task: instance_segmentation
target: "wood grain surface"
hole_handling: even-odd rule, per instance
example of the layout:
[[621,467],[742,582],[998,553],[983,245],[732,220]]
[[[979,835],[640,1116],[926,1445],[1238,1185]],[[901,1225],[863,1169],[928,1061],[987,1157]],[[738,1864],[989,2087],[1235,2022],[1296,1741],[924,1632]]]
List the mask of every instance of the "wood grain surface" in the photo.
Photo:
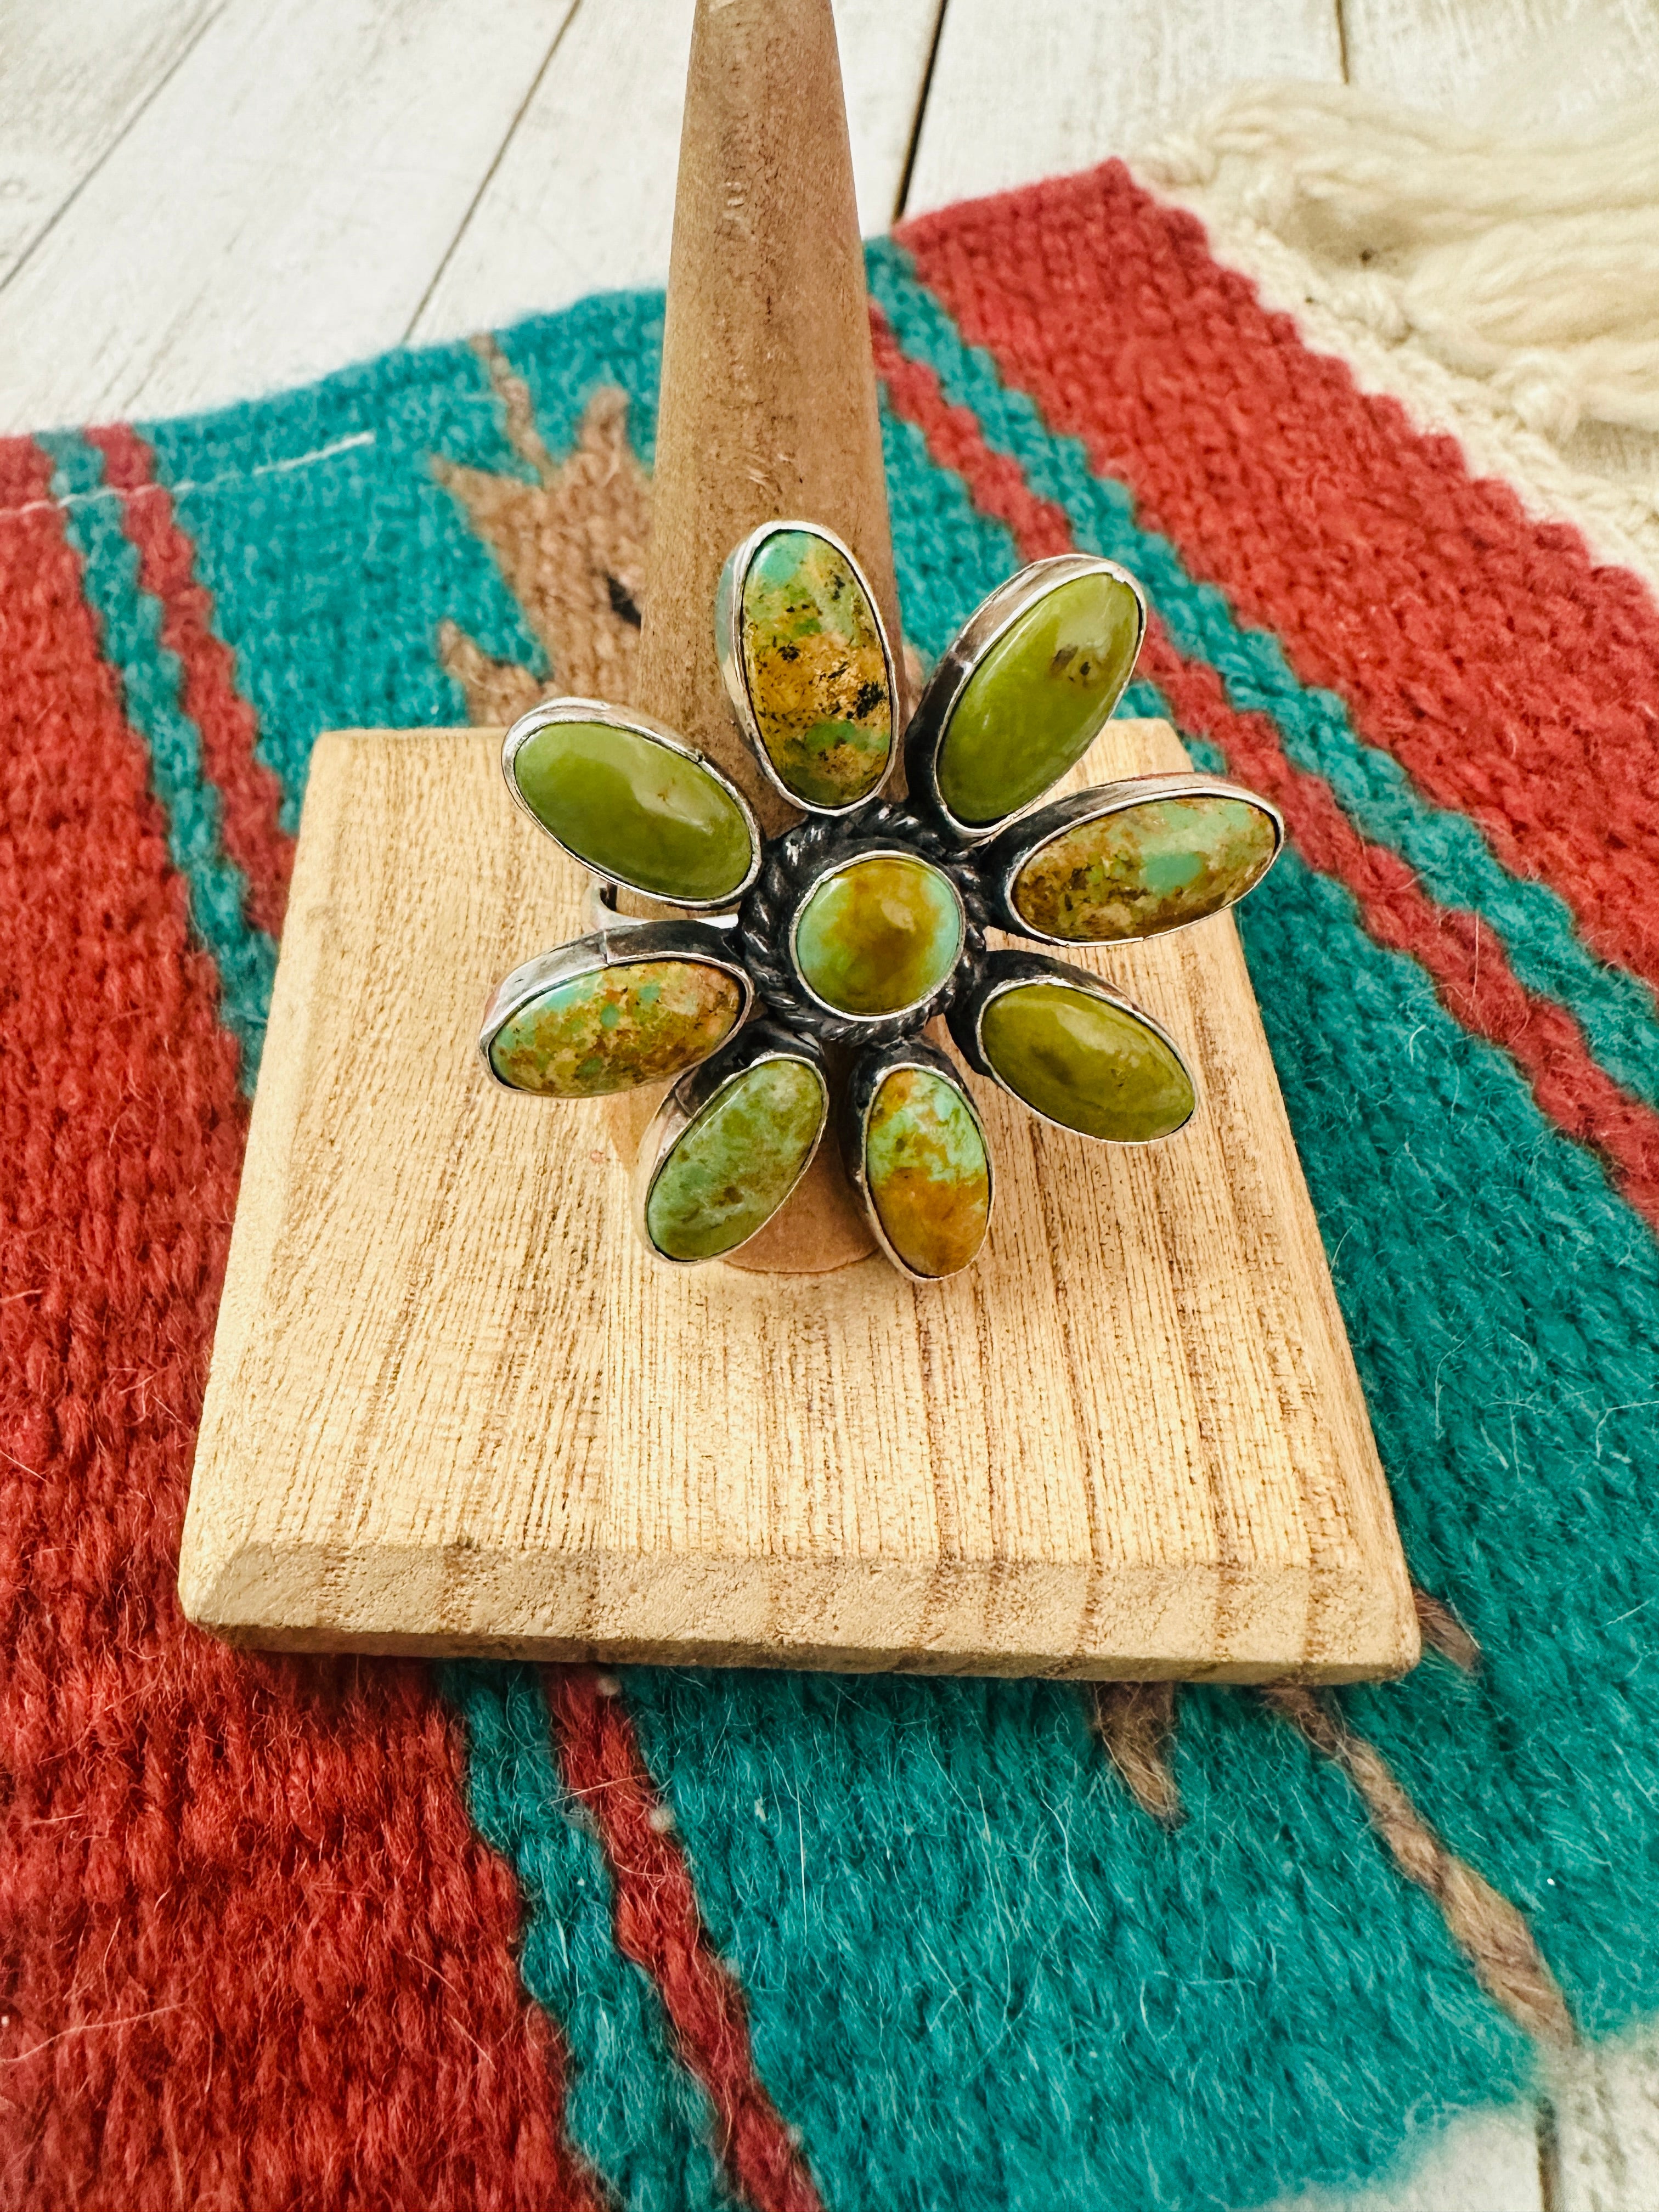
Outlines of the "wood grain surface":
[[198,40],[223,0],[127,0],[117,9],[103,0],[55,0],[50,9],[0,0],[0,285],[39,247]]
[[649,562],[634,702],[699,746],[744,790],[769,835],[800,818],[762,774],[738,728],[708,635],[724,559],[759,524],[802,515],[839,532],[865,568],[896,653],[900,627],[866,282],[830,0],[703,0],[697,10],[681,144],[657,427]]
[[[997,1218],[978,1267],[948,1284],[918,1289],[876,1257],[820,1279],[660,1268],[639,1249],[598,1108],[509,1097],[488,1083],[472,1050],[476,1021],[494,979],[580,927],[580,878],[506,802],[492,732],[334,734],[317,748],[195,1470],[179,1580],[186,1611],[204,1625],[256,1644],[936,1670],[1339,1680],[1401,1669],[1417,1656],[1416,1629],[1389,1499],[1231,921],[1094,958],[1184,1041],[1202,1103],[1187,1133],[1160,1147],[1101,1146],[1042,1127],[1002,1093],[976,1085],[998,1168]],[[1091,777],[1180,765],[1185,756],[1165,725],[1114,723],[1089,760]]]
[[[36,250],[20,260],[0,294],[0,408],[18,428],[168,410],[258,393],[337,368],[343,357],[398,343],[475,197],[478,184],[570,7],[571,0],[495,0],[488,38],[477,37],[474,0],[285,0],[278,6],[232,4],[214,15]],[[181,134],[191,149],[186,164],[174,158]]]
[[[504,323],[599,290],[664,283],[668,274],[680,126],[695,0],[650,0],[649,7],[587,3],[574,11],[410,326],[413,337],[447,337]],[[939,0],[841,0],[834,12],[844,80],[860,224],[866,234],[884,230],[895,219],[929,55]]]
[[[662,283],[667,265],[680,104],[694,0],[501,0],[489,12],[437,0],[0,0],[0,431],[199,408],[319,374],[401,339],[457,337],[605,289]],[[1659,12],[1646,0],[1023,0],[1017,16],[989,0],[836,0],[861,226],[874,233],[896,216],[1133,151],[1232,82],[1277,74],[1352,83],[1439,112],[1561,128],[1659,82]]]
[[1659,87],[1659,10],[1650,0],[1340,0],[1347,81],[1384,100],[1457,119],[1474,127],[1553,135],[1596,126],[1619,104]]

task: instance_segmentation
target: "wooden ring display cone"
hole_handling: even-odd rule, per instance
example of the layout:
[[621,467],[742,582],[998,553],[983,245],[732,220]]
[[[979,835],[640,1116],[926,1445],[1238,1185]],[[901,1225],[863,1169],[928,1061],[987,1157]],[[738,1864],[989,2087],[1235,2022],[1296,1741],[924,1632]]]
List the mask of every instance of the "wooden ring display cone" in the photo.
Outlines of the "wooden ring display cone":
[[[795,817],[761,772],[738,729],[720,674],[713,628],[716,584],[727,554],[762,522],[796,516],[829,526],[853,548],[874,589],[896,651],[900,631],[861,242],[834,25],[829,0],[702,0],[695,20],[681,143],[654,472],[653,523],[635,702],[703,749],[744,790],[769,835]],[[732,1263],[755,1272],[824,1273],[865,1257],[875,1246],[831,1146],[824,1146],[790,1204]],[[613,1138],[629,1162],[661,1093],[655,1090],[620,1097],[610,1109]]]

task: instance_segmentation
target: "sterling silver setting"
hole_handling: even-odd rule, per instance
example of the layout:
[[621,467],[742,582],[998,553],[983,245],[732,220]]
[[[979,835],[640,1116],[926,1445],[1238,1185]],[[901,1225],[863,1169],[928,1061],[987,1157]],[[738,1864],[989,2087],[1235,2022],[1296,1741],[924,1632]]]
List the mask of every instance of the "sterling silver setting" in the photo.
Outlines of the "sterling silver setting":
[[[590,878],[583,900],[583,915],[590,932],[617,931],[649,926],[657,917],[632,915],[621,912],[617,904],[620,887],[609,878],[596,875]],[[739,916],[736,908],[702,911],[698,916],[702,927],[728,932],[737,929]]]
[[872,1233],[884,1257],[898,1272],[916,1284],[931,1284],[946,1278],[926,1274],[908,1265],[890,1240],[868,1184],[866,1148],[869,1118],[880,1090],[889,1075],[907,1069],[918,1069],[941,1078],[951,1086],[970,1113],[984,1150],[988,1189],[988,1225],[995,1211],[996,1176],[992,1151],[979,1110],[960,1071],[945,1053],[917,1036],[860,1054],[848,1076],[837,1127],[843,1165]]
[[[988,799],[1028,789],[1039,761],[1021,759],[1035,716],[1045,718],[1042,769],[1073,759],[1122,697],[1147,617],[1135,579],[1111,560],[1077,552],[1036,562],[988,595],[945,652],[906,730],[900,726],[896,659],[867,577],[843,540],[816,524],[781,520],[753,530],[726,562],[714,623],[715,655],[760,779],[794,810],[790,825],[764,842],[744,793],[700,750],[647,714],[583,697],[548,700],[507,733],[501,763],[514,803],[590,875],[596,865],[542,821],[519,788],[515,764],[526,741],[555,723],[591,721],[632,733],[699,767],[734,802],[751,842],[744,882],[717,900],[674,897],[614,866],[650,872],[665,848],[651,810],[673,809],[674,778],[656,793],[635,769],[616,823],[593,819],[591,783],[560,786],[558,762],[545,763],[538,796],[569,833],[590,836],[607,854],[582,904],[590,933],[513,971],[492,997],[477,1048],[498,1087],[572,1099],[599,1095],[612,1073],[621,1091],[653,1080],[641,1068],[691,1058],[655,1109],[633,1178],[633,1222],[648,1252],[670,1267],[731,1257],[766,1224],[809,1170],[832,1110],[851,1182],[884,1258],[916,1284],[943,1279],[915,1271],[918,1258],[954,1271],[972,1263],[971,1225],[988,1220],[995,1175],[984,1121],[959,1064],[919,1033],[942,1016],[960,1060],[1054,1129],[1105,1143],[1161,1142],[1197,1105],[1190,1070],[1167,1030],[1091,970],[1042,951],[987,951],[988,926],[1066,951],[1187,927],[1253,890],[1283,842],[1279,810],[1245,787],[1197,772],[1123,779],[1055,801],[1042,791],[982,823],[957,817],[939,789],[940,754],[968,688],[1010,630],[1053,592],[1085,576],[1109,578],[1134,600],[1087,613],[988,690],[971,769]],[[893,725],[884,775],[861,798],[833,807],[803,802],[782,783],[767,750],[745,665],[744,586],[754,561],[775,536],[798,532],[824,544],[866,595],[878,635]],[[834,1006],[806,977],[799,941],[807,905],[836,876],[875,858],[924,863],[951,884],[957,925],[951,960],[943,962],[945,907],[887,904],[876,884],[836,902],[833,952],[879,996],[884,961],[944,978],[928,994],[890,1013],[859,1013]],[[1265,841],[1207,844],[1200,823],[1143,849],[1135,837],[1080,839],[1076,866],[1046,882],[1044,911],[1117,927],[1116,939],[1059,938],[1025,921],[1012,903],[1018,874],[1054,837],[1152,800],[1243,800],[1273,824],[1269,860],[1249,876]],[[576,1042],[502,1053],[519,1082],[496,1075],[491,1054],[502,1024],[558,985],[605,967],[675,958],[705,963],[739,985],[740,1014],[715,1047],[690,999],[651,1015],[653,1060],[639,1053],[647,994],[603,993],[546,1011],[550,1039],[568,1022]],[[721,1144],[712,1182],[690,1178],[673,1192],[674,1257],[650,1237],[651,1196],[676,1147],[728,1086],[769,1059],[811,1068],[820,1110],[812,1145],[792,1173],[805,1099],[745,1125],[736,1158]],[[1105,1024],[1097,1036],[1042,1024],[996,1041],[1005,1060],[1072,1121],[1036,1108],[991,1062],[982,1036],[986,1014],[1006,992],[1031,982],[1078,989],[1137,1024],[1151,1060]],[[875,1177],[913,1259],[903,1260],[881,1223],[867,1158],[874,1106],[884,1080],[907,1068],[939,1079],[971,1115],[985,1165],[969,1176],[963,1142],[942,1137],[943,1100],[915,1086],[916,1113],[878,1146]],[[776,696],[789,732],[847,718],[847,661],[817,647],[801,666],[787,658]],[[846,635],[805,570],[789,588],[787,638]],[[735,832],[709,814],[703,848],[679,841],[681,882],[719,881],[710,863],[735,864]],[[683,917],[650,921],[617,912],[619,885]],[[1153,888],[1152,858],[1183,863],[1189,891]],[[902,748],[911,795],[897,802],[879,796]],[[1073,694],[1078,652],[1106,656]],[[765,1216],[738,1244],[709,1249],[758,1211]],[[873,685],[876,661],[860,630],[860,678]],[[1103,881],[1110,912],[1082,902]],[[769,640],[776,607],[755,606]]]
[[[1036,927],[1012,904],[1012,886],[1027,863],[1047,845],[1077,826],[1164,799],[1223,799],[1246,804],[1271,820],[1275,832],[1273,852],[1261,872],[1264,876],[1283,847],[1285,830],[1282,814],[1273,802],[1248,787],[1201,773],[1173,773],[1120,781],[1063,797],[1019,813],[978,851],[978,863],[992,925],[1036,942],[1076,949],[1085,944],[1144,940],[1147,936],[1175,933],[1210,915],[1194,916],[1133,939],[1061,938]],[[1210,912],[1224,911],[1249,892],[1247,888]]]
[[821,870],[805,882],[787,924],[787,952],[796,985],[806,998],[834,1019],[868,1030],[897,1023],[920,1026],[928,1018],[928,1010],[940,1005],[950,990],[968,938],[969,916],[960,888],[945,870],[932,868],[951,892],[957,919],[956,941],[945,981],[902,1006],[869,1015],[834,1006],[812,988],[803,970],[798,948],[799,930],[807,906],[817,891],[841,874],[868,860],[891,859],[933,866],[911,847],[872,839],[843,845]]
[[[808,819],[769,842],[765,864],[740,913],[738,938],[758,993],[775,1018],[829,1044],[867,1048],[911,1033],[947,1006],[983,950],[984,908],[976,876],[944,833],[893,802],[875,802],[862,818],[869,835],[858,838],[832,820]],[[955,967],[933,993],[905,1010],[888,1015],[849,1015],[831,1008],[804,982],[794,952],[795,926],[811,891],[847,862],[879,851],[925,860],[953,884],[965,919]]]
[[[951,1010],[947,1018],[951,1036],[969,1067],[998,1085],[1041,1122],[1092,1143],[1164,1142],[1187,1127],[1197,1108],[1198,1087],[1187,1059],[1170,1031],[1147,1011],[1115,989],[1093,971],[1050,956],[1004,950],[988,955],[979,981]],[[1158,1137],[1129,1140],[1102,1137],[1054,1119],[1034,1105],[999,1073],[985,1052],[981,1036],[986,1009],[1009,991],[1033,984],[1074,988],[1123,1012],[1162,1042],[1187,1075],[1193,1090],[1194,1105],[1182,1123]]]
[[753,981],[727,939],[706,923],[678,919],[626,922],[595,932],[538,957],[514,969],[489,994],[477,1040],[477,1053],[493,1084],[515,1097],[534,1096],[501,1080],[490,1057],[497,1036],[508,1021],[547,992],[603,970],[666,959],[710,966],[735,981],[743,996],[733,1033],[749,1018],[756,997]]

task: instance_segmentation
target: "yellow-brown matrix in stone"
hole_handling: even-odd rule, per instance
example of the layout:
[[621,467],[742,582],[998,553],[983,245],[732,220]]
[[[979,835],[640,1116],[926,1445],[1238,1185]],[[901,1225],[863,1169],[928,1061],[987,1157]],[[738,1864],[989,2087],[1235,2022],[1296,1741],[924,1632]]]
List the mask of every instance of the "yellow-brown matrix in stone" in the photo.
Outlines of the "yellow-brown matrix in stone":
[[741,655],[749,697],[766,754],[787,790],[810,805],[827,808],[848,807],[871,794],[886,771],[893,739],[893,704],[876,612],[844,554],[813,532],[795,531],[774,533],[750,560],[741,589]]
[[817,1069],[799,1060],[763,1060],[723,1086],[684,1130],[657,1168],[645,1210],[648,1233],[657,1250],[681,1263],[712,1260],[733,1250],[760,1230],[795,1188],[817,1141],[829,1105],[825,1085]]
[[708,1058],[729,1035],[742,1008],[742,992],[736,980],[715,966],[695,961],[662,959],[598,969],[544,992],[502,1024],[491,1046],[491,1063],[501,1080],[515,1089],[545,1096],[579,1097],[615,1093],[677,1075]]
[[986,1235],[990,1207],[990,1175],[984,1139],[967,1097],[940,1073],[925,1068],[901,1067],[886,1076],[874,1098],[866,1126],[865,1170],[866,1182],[884,1232],[900,1260],[916,1274],[936,1279],[958,1272],[975,1258]]
[[799,975],[821,1001],[839,1013],[878,1018],[919,1005],[943,986],[959,957],[963,944],[964,918],[961,901],[949,878],[919,855],[897,852],[858,859],[824,877],[805,900],[793,930],[793,954]]
[[1148,937],[1204,917],[1237,902],[1259,881],[1275,855],[1279,836],[1273,818],[1265,810],[1238,799],[1207,794],[1154,799],[1078,823],[1039,848],[1021,869],[1012,887],[1011,901],[1020,919],[1039,934],[1075,944]]

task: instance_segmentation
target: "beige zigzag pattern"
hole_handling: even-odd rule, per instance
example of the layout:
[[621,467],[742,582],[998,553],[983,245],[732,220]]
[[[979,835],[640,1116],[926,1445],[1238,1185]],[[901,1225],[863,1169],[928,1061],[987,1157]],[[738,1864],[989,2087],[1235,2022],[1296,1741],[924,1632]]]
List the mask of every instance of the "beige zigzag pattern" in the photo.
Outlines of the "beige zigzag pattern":
[[625,702],[631,696],[650,518],[651,483],[632,451],[628,434],[628,399],[619,390],[600,390],[589,401],[568,458],[555,464],[536,425],[530,393],[493,339],[485,336],[472,342],[500,404],[509,443],[530,475],[489,473],[434,457],[433,472],[459,503],[473,531],[489,547],[551,666],[548,679],[520,663],[491,657],[452,621],[441,624],[437,646],[441,664],[463,690],[470,720],[477,725],[508,724],[540,698],[557,691]]
[[[1434,1900],[1450,1935],[1490,1997],[1523,2029],[1545,2045],[1565,2048],[1577,2040],[1566,2002],[1520,1909],[1449,1849],[1412,1801],[1377,1750],[1348,1725],[1330,1701],[1305,1687],[1285,1685],[1263,1687],[1263,1700],[1321,1753],[1340,1767],[1356,1788],[1381,1838],[1402,1874]],[[1172,1684],[1091,1685],[1091,1723],[1123,1781],[1143,1808],[1167,1826],[1180,1819],[1180,1796],[1167,1760],[1175,1715]],[[1479,1646],[1446,1607],[1421,1591],[1414,1593],[1425,1644],[1467,1672],[1479,1665]]]

